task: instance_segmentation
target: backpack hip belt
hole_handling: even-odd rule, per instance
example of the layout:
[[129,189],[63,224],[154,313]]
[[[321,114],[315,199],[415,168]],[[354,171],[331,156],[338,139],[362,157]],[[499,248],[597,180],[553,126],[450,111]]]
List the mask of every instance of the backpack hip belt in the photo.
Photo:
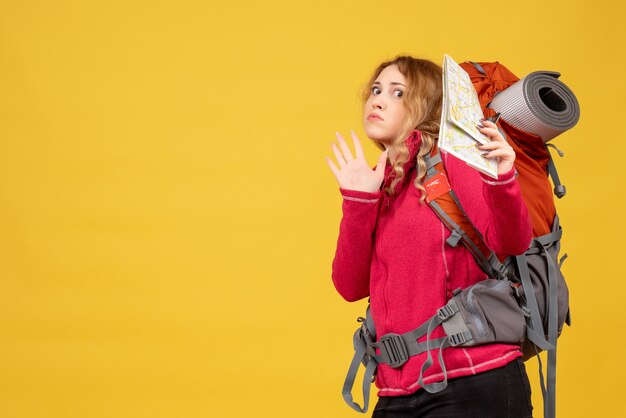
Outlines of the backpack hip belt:
[[[422,366],[417,383],[428,392],[435,393],[444,389],[447,385],[447,373],[443,356],[443,349],[450,347],[462,346],[466,347],[494,342],[506,342],[514,344],[521,344],[526,323],[526,313],[519,306],[518,287],[506,280],[486,279],[463,290],[457,288],[453,293],[453,297],[430,318],[414,330],[402,334],[390,333],[381,336],[377,341],[369,305],[364,318],[360,317],[356,320],[362,323],[361,327],[355,332],[353,340],[355,353],[343,386],[342,395],[347,404],[359,412],[367,412],[370,388],[378,365],[385,364],[393,368],[398,368],[408,361],[410,357],[427,352],[427,358]],[[351,393],[360,362],[366,367],[363,383],[363,409],[354,401]],[[438,361],[443,373],[443,380],[425,384],[425,372],[435,363],[431,354],[432,349],[439,349]],[[441,324],[446,335],[438,338],[431,338],[432,331]],[[496,309],[505,311],[495,317],[489,313]],[[417,340],[425,336],[426,340],[421,343]],[[504,302],[506,308],[501,308]]]

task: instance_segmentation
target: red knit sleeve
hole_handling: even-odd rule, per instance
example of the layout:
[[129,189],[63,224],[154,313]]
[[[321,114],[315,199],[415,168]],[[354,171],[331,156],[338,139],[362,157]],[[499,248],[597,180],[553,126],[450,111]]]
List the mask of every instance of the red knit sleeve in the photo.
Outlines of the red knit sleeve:
[[491,214],[491,221],[488,225],[485,238],[487,245],[495,252],[500,255],[518,255],[523,253],[527,250],[532,238],[532,228],[528,211],[522,197],[520,188],[516,178],[516,172],[513,167],[509,172],[500,175],[497,180],[480,173],[483,184],[483,195]]
[[341,221],[336,251],[332,266],[332,279],[336,289],[342,297],[348,301],[354,301],[362,299],[369,295],[369,282],[370,268],[373,246],[373,236],[375,228],[380,200],[382,192],[370,193],[339,188],[343,198],[342,209],[343,215]]
[[523,200],[514,168],[503,174],[496,180],[477,171],[455,157],[446,153],[444,159],[452,186],[469,218],[482,233],[487,245],[498,255],[515,255],[522,254],[528,247],[532,238],[532,228],[527,208]]

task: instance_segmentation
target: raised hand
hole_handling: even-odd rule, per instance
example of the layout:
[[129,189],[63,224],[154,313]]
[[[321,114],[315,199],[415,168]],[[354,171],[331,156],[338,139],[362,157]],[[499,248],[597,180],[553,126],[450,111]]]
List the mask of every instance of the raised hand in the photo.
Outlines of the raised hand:
[[491,141],[484,145],[478,143],[478,149],[484,152],[483,156],[490,159],[499,157],[498,166],[498,174],[502,174],[506,173],[512,169],[515,161],[515,153],[512,147],[507,142],[498,129],[496,124],[495,124],[485,119],[480,121],[484,127],[478,126],[480,131],[491,139]]
[[386,150],[380,154],[375,170],[372,170],[365,159],[361,144],[356,134],[351,130],[351,134],[354,144],[356,157],[353,157],[348,145],[339,133],[336,134],[339,144],[339,149],[335,143],[331,145],[339,166],[339,169],[328,156],[325,158],[331,170],[335,176],[341,188],[351,190],[369,192],[373,193],[378,191],[383,181],[384,175],[384,170],[387,158],[388,151]]

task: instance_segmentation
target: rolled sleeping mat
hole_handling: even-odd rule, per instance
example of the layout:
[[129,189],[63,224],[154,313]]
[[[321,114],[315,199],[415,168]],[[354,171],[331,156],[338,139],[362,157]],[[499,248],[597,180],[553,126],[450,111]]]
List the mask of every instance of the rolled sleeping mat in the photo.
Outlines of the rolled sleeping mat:
[[496,94],[488,106],[501,114],[501,118],[511,125],[521,130],[537,135],[547,142],[576,125],[579,119],[580,111],[578,102],[572,91],[558,79],[561,73],[548,71],[537,71],[529,74],[504,90]]

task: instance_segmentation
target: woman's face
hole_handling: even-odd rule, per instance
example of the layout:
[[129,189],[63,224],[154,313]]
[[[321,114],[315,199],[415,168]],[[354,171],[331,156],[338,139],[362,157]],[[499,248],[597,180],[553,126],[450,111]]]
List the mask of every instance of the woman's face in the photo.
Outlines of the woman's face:
[[363,120],[364,129],[367,136],[373,140],[390,146],[400,133],[402,129],[407,113],[403,101],[403,97],[407,87],[405,78],[396,65],[390,65],[383,70],[372,85],[370,95],[366,102],[364,109]]

